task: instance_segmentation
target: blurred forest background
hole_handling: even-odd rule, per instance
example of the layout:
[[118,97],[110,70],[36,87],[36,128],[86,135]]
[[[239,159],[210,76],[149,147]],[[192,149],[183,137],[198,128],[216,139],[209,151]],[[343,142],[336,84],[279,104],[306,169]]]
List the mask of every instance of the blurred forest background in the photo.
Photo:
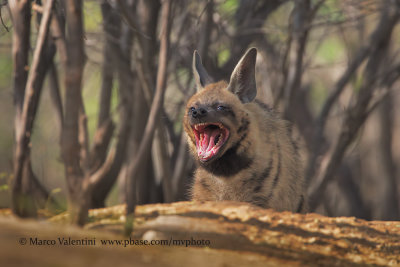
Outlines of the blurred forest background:
[[366,219],[399,220],[400,164],[400,34],[399,29],[400,3],[394,0],[292,0],[207,0],[197,1],[175,0],[45,0],[1,0],[0,42],[0,208],[11,207],[19,216],[36,216],[39,212],[56,213],[69,209],[78,223],[83,223],[87,209],[128,202],[128,212],[137,204],[186,200],[195,165],[189,154],[181,124],[185,102],[195,91],[191,67],[193,50],[198,50],[210,75],[217,79],[228,79],[233,68],[246,50],[254,45],[258,50],[256,74],[258,98],[276,109],[299,129],[292,134],[301,142],[312,211],[331,216],[355,216]]

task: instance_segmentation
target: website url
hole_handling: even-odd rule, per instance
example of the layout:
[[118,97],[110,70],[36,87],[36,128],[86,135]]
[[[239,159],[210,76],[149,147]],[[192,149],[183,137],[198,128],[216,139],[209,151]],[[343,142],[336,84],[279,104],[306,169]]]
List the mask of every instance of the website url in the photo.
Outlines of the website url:
[[172,237],[168,240],[155,240],[129,239],[111,240],[109,239],[101,240],[101,244],[104,245],[109,245],[114,246],[114,245],[126,247],[129,246],[183,246],[187,247],[192,246],[203,247],[210,246],[211,243],[210,240],[200,239],[193,239],[195,238],[187,239],[173,239]]
[[69,237],[60,237],[53,239],[41,239],[37,237],[31,237],[27,238],[23,237],[18,239],[18,243],[21,245],[42,246],[94,246],[98,245],[105,246],[120,246],[124,247],[133,246],[180,246],[189,247],[193,246],[198,247],[207,247],[211,244],[210,240],[202,239],[196,239],[192,237],[189,239],[175,239],[172,237],[169,239],[156,239],[152,240],[138,239],[102,239],[96,240],[96,238],[88,238],[76,239]]

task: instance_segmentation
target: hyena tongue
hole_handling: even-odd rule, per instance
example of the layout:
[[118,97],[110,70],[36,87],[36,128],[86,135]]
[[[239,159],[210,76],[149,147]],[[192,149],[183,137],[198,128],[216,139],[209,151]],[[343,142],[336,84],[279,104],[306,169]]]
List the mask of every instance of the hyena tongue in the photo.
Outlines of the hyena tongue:
[[213,152],[213,148],[215,147],[215,142],[214,144],[215,138],[222,132],[218,129],[205,129],[203,133],[202,134],[203,138],[201,139],[199,144],[197,148],[198,156],[201,158],[207,158],[211,157]]

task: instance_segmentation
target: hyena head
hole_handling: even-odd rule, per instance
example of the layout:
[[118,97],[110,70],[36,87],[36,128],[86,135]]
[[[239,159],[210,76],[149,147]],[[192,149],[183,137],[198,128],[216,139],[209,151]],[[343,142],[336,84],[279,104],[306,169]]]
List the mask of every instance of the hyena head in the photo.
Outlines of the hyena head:
[[231,75],[229,84],[224,81],[213,83],[212,79],[207,73],[202,64],[199,54],[195,51],[193,57],[193,71],[197,86],[197,93],[190,98],[187,104],[184,119],[184,128],[188,136],[188,140],[191,150],[195,157],[201,164],[206,165],[211,163],[229,153],[234,149],[243,137],[243,127],[248,127],[242,123],[248,122],[245,104],[253,101],[257,94],[255,78],[255,66],[257,51],[255,48],[251,48],[245,54],[238,63]]

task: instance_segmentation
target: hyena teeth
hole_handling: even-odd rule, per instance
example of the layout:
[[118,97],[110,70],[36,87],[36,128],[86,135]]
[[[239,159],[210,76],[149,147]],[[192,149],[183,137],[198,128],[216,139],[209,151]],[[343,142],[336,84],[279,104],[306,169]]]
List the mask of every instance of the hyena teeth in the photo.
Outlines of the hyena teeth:
[[221,145],[222,141],[223,143],[223,138],[222,137],[224,136],[220,136],[219,140],[218,141],[217,145]]
[[217,135],[214,141],[214,145],[216,146],[220,143],[221,139],[221,134]]

